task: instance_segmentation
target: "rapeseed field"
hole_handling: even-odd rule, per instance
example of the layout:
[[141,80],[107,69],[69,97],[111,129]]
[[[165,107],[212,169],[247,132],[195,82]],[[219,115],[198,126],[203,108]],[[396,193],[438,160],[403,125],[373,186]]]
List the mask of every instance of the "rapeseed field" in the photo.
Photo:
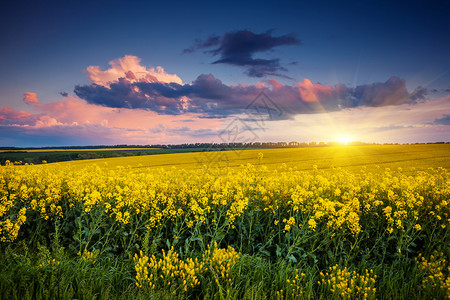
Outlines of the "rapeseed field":
[[[229,163],[219,167],[210,164],[189,162],[190,154],[167,154],[166,160],[175,155],[180,162],[161,166],[162,158],[149,158],[138,164],[134,157],[120,165],[117,159],[40,165],[9,164],[0,167],[0,298],[79,299],[139,298],[188,299],[294,299],[308,298],[337,299],[450,298],[450,234],[450,174],[439,155],[426,156],[425,148],[410,146],[409,155],[400,153],[408,146],[397,146],[386,152],[381,148],[358,148],[320,149],[297,156],[302,149],[253,150],[242,152],[240,159],[219,161]],[[196,153],[197,159],[208,154]],[[319,164],[306,165],[317,160]],[[446,148],[438,148],[444,154]],[[332,165],[333,154],[337,157]]]

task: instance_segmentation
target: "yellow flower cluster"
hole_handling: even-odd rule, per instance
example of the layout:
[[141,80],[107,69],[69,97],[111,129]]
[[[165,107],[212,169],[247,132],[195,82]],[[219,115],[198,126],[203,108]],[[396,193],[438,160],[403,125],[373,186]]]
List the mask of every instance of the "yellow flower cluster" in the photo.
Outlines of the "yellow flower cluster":
[[134,258],[136,274],[136,285],[141,288],[146,287],[154,289],[163,287],[171,291],[175,294],[178,292],[186,292],[200,284],[199,276],[206,273],[208,270],[216,277],[222,278],[227,281],[232,281],[229,272],[234,263],[239,259],[240,255],[230,246],[226,249],[217,248],[217,244],[216,243],[212,249],[209,246],[203,255],[202,260],[187,258],[185,261],[180,259],[178,254],[174,251],[173,247],[166,253],[162,250],[163,257],[159,260],[153,255],[150,257],[144,255],[141,250],[139,255],[135,254]]
[[188,288],[192,288],[200,284],[198,277],[201,274],[206,270],[203,262],[189,258],[185,261],[181,260],[172,247],[167,254],[162,250],[163,254],[163,258],[157,259],[153,254],[150,258],[143,255],[142,250],[139,256],[135,253],[134,260],[136,264],[135,269],[137,273],[136,278],[136,285],[141,288],[145,286],[149,286],[152,289],[164,287],[168,289],[172,288],[175,293],[178,289],[184,292],[188,291]]
[[233,169],[210,169],[204,168],[185,170],[175,169],[128,168],[93,165],[80,170],[67,164],[20,165],[8,164],[0,167],[0,241],[11,242],[16,239],[22,225],[26,222],[29,215],[39,215],[44,221],[62,218],[71,210],[88,214],[102,214],[120,224],[133,224],[143,213],[147,229],[154,230],[162,223],[175,220],[186,223],[187,228],[220,221],[233,228],[240,218],[251,210],[259,214],[272,215],[270,223],[276,225],[283,221],[282,231],[289,232],[303,224],[312,231],[327,228],[331,231],[343,231],[357,236],[366,226],[361,220],[367,217],[383,222],[385,230],[390,233],[401,230],[423,230],[425,224],[432,222],[435,227],[446,228],[450,221],[450,175],[445,169],[416,171],[411,175],[387,170],[379,175],[364,171],[353,173],[338,169],[326,171],[303,172],[282,164],[278,169],[270,170],[264,165],[248,165]]
[[419,269],[424,276],[422,283],[424,289],[438,290],[442,290],[446,298],[446,299],[450,299],[450,265],[443,253],[436,253],[436,252],[430,256],[429,260],[425,259],[421,254],[415,259]]
[[343,298],[344,299],[375,299],[376,288],[374,287],[377,276],[373,274],[373,270],[365,270],[365,274],[359,274],[355,271],[351,272],[346,267],[342,269],[337,265],[329,268],[329,272],[325,273],[321,272],[320,275],[322,279],[317,283],[320,285],[324,285],[334,296]]
[[208,248],[203,255],[203,260],[208,266],[210,271],[217,276],[225,280],[226,281],[231,282],[232,278],[231,279],[230,272],[231,268],[240,258],[241,254],[237,252],[233,247],[229,246],[225,249],[217,248],[217,242],[214,242],[214,246],[212,250],[208,244]]
[[276,298],[281,300],[282,299],[298,299],[303,297],[304,293],[305,292],[301,289],[306,285],[304,281],[306,274],[301,272],[297,269],[296,268],[292,279],[286,279],[286,290],[280,290],[276,292]]
[[53,260],[47,260],[39,264],[39,268],[49,268],[53,270],[54,269],[61,264],[60,263],[60,262],[55,259],[51,259]]
[[26,165],[22,166],[7,162],[5,166],[0,167],[0,241],[5,242],[7,241],[11,242],[16,239],[20,228],[27,220],[26,213],[31,210],[38,212],[45,221],[57,216],[62,217],[61,199],[63,182],[63,177],[61,173],[57,173],[31,165]]
[[283,222],[286,224],[284,228],[284,231],[287,232],[291,230],[291,227],[295,226],[295,218],[293,217],[288,218],[290,219],[283,219]]
[[21,225],[25,223],[26,219],[26,208],[21,208],[16,216],[12,218],[8,218],[4,221],[0,221],[0,241],[3,242],[9,241],[10,242],[14,241],[16,239],[20,229]]
[[86,249],[85,249],[83,253],[79,252],[77,254],[79,257],[80,255],[83,260],[83,261],[90,262],[93,264],[95,264],[97,256],[98,256],[99,250],[97,250],[93,252],[91,252]]

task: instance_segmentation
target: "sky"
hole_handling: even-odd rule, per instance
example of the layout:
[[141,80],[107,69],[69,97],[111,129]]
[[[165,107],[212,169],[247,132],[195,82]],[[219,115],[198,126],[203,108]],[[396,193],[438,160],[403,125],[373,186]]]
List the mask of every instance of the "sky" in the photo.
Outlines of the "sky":
[[450,142],[450,1],[211,1],[44,1],[0,1],[0,147],[25,147],[128,144],[133,145],[174,144],[204,142],[226,143],[239,142],[307,142],[358,141],[372,143]]

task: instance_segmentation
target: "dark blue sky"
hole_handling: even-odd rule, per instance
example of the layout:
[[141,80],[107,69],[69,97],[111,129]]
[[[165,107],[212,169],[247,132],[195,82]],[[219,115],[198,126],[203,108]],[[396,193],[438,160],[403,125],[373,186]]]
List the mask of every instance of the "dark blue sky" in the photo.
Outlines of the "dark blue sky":
[[[36,93],[42,104],[61,100],[60,92],[67,92],[72,96],[77,96],[74,90],[77,85],[87,85],[91,82],[83,71],[89,66],[100,66],[103,70],[109,68],[108,62],[126,55],[139,56],[142,65],[150,67],[162,66],[168,74],[176,74],[186,84],[194,82],[200,74],[211,74],[225,85],[254,84],[273,78],[283,84],[291,85],[306,78],[312,82],[332,86],[340,84],[352,87],[386,81],[393,76],[403,79],[409,92],[420,86],[426,87],[428,97],[434,98],[450,94],[450,1],[256,1],[252,2],[240,1],[30,1],[0,1],[0,70],[0,107],[10,106],[18,110],[30,111],[30,106],[22,101],[24,92]],[[211,37],[224,38],[226,34],[244,31],[257,35],[267,33],[272,40],[284,36],[293,37],[297,42],[267,46],[264,51],[237,54],[235,49],[229,63],[213,63],[224,59],[225,52],[218,51],[219,47],[231,47],[222,40],[214,45],[183,54],[183,50],[205,42]],[[266,66],[272,61],[273,73],[266,68],[259,78],[252,75],[253,66],[260,62]],[[235,38],[233,42],[243,45],[245,41]]]

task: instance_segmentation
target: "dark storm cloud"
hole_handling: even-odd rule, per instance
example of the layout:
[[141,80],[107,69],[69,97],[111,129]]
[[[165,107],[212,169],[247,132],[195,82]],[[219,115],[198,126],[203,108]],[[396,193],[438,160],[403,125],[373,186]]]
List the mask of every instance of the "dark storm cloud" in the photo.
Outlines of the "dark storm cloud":
[[284,85],[273,79],[268,82],[271,86],[265,85],[248,85],[228,86],[211,74],[203,74],[190,84],[165,83],[157,82],[137,82],[133,83],[123,78],[107,87],[94,84],[83,86],[76,86],[74,91],[77,96],[92,104],[116,108],[144,109],[167,115],[175,115],[185,113],[197,113],[202,118],[221,118],[231,115],[245,112],[248,105],[263,93],[284,113],[278,113],[277,118],[290,118],[298,114],[318,113],[336,111],[348,108],[361,107],[375,107],[411,103],[424,97],[423,88],[418,88],[412,93],[407,92],[405,80],[396,77],[392,77],[384,83],[375,83],[358,86],[354,88],[343,85],[330,86],[312,82],[306,79],[293,85]]
[[290,34],[279,36],[273,36],[271,31],[259,34],[246,30],[241,30],[227,33],[222,36],[212,36],[203,42],[198,40],[189,48],[184,50],[183,53],[190,53],[200,49],[216,48],[204,52],[220,58],[212,63],[215,64],[228,64],[243,67],[247,70],[245,72],[248,76],[255,77],[263,77],[267,75],[286,77],[278,72],[287,70],[280,63],[280,59],[262,59],[253,57],[256,53],[273,51],[273,49],[280,46],[299,45],[300,41],[294,34]]
[[68,97],[70,95],[66,92],[60,92],[59,94],[64,97]]

